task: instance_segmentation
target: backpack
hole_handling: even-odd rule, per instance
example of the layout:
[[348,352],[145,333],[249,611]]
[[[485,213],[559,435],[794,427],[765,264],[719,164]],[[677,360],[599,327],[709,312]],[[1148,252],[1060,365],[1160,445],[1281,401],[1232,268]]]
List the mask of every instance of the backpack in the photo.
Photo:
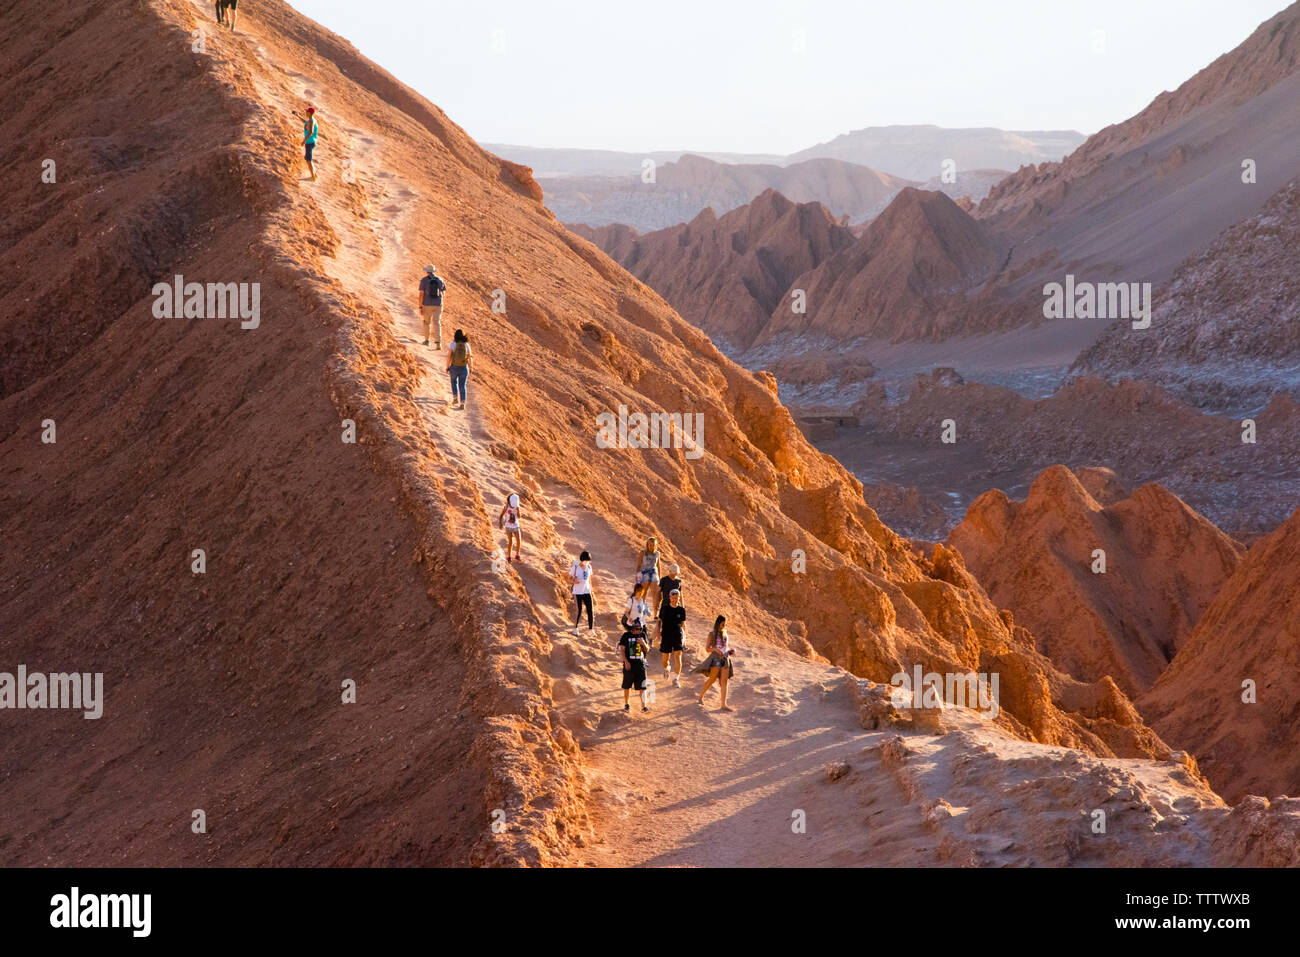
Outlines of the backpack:
[[[446,292],[446,286],[439,276],[432,274],[427,274],[420,281],[419,288],[429,299],[438,300]],[[425,283],[425,279],[429,280],[426,291]]]
[[468,357],[467,342],[456,342],[453,346],[451,358],[451,364],[454,366],[468,366]]

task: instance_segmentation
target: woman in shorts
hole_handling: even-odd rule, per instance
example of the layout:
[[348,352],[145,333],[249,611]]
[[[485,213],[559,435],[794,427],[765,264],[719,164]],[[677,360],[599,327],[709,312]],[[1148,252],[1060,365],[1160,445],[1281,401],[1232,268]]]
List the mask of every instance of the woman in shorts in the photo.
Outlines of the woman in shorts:
[[[520,560],[520,544],[521,540],[520,519],[520,500],[517,494],[511,492],[499,517],[499,527],[505,530],[507,537],[506,557],[508,562],[516,562]],[[511,548],[513,544],[514,558],[511,557]]]
[[318,179],[314,165],[313,154],[317,139],[319,127],[314,115],[315,111],[313,107],[308,107],[303,115],[304,120],[302,145],[305,151],[305,159],[312,182]]
[[709,657],[696,671],[706,673],[708,677],[698,699],[702,706],[704,696],[715,681],[719,683],[721,695],[720,711],[733,711],[726,703],[728,681],[731,675],[730,649],[725,616],[719,614],[710,633],[706,647]]
[[645,546],[638,556],[637,565],[636,582],[647,584],[647,591],[645,597],[652,610],[657,610],[661,603],[659,592],[659,567],[660,555],[656,538],[652,537],[646,541]]

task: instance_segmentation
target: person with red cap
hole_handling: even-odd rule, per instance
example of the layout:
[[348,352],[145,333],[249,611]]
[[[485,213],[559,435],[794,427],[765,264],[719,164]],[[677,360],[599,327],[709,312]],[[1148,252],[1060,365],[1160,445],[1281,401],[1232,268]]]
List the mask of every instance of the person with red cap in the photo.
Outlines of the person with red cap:
[[303,115],[304,121],[302,145],[305,149],[305,158],[312,182],[318,179],[314,166],[313,153],[317,141],[318,125],[313,107],[308,107]]

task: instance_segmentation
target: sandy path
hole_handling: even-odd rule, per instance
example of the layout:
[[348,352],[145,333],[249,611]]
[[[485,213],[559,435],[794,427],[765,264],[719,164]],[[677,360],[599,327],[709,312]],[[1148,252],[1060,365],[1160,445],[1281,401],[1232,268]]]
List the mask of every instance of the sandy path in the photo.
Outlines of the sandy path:
[[[572,608],[558,606],[555,582],[580,550],[621,558],[632,549],[606,521],[576,501],[570,488],[548,484],[525,517],[524,563],[504,572],[521,575],[539,623],[552,638],[551,668],[557,705],[583,748],[592,799],[594,835],[571,861],[581,865],[911,865],[933,863],[935,839],[871,749],[884,735],[859,728],[839,670],[810,663],[784,650],[758,646],[741,650],[730,697],[735,713],[718,712],[716,690],[705,708],[695,701],[704,678],[687,673],[679,690],[668,686],[658,666],[657,641],[653,643],[650,674],[658,685],[650,714],[623,714],[616,643],[626,588],[622,578],[598,564],[595,584],[598,618],[595,632],[570,633]],[[428,373],[416,397],[430,433],[446,454],[443,477],[478,491],[467,496],[494,524],[504,491],[519,484],[514,466],[489,455],[490,429],[474,400],[475,382],[471,375],[468,411],[451,410],[445,353],[425,347],[413,298],[421,267],[409,221],[418,194],[388,171],[382,138],[364,130],[362,121],[333,110],[327,90],[305,75],[279,70],[257,37],[255,23],[241,35],[280,78],[275,84],[257,80],[261,95],[275,110],[290,111],[309,99],[331,118],[329,160],[320,164],[321,180],[300,183],[322,207],[341,242],[330,274],[360,300],[387,309],[399,338]],[[361,212],[332,165],[349,156],[368,203]],[[834,783],[826,781],[825,767],[836,760],[849,760],[854,772]],[[456,327],[456,294],[451,289],[443,325],[444,346]],[[698,653],[705,624],[693,619],[693,644]]]

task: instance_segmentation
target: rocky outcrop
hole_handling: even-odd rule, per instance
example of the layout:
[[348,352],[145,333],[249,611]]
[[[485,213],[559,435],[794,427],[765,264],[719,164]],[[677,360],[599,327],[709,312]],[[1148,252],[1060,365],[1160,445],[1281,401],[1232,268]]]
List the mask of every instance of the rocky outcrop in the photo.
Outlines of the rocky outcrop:
[[1294,736],[1300,703],[1295,677],[1300,666],[1300,515],[1299,511],[1271,534],[1253,545],[1234,574],[1225,583],[1167,669],[1140,701],[1143,714],[1173,743],[1194,753],[1212,784],[1232,802],[1252,793],[1270,798],[1300,794],[1300,759]]
[[963,521],[948,537],[996,604],[1013,611],[1017,622],[1034,634],[1037,648],[1069,675],[1092,682],[1109,675],[1129,696],[1141,693],[1155,681],[1186,640],[1200,616],[1238,564],[1242,547],[1162,487],[1151,483],[1127,497],[1103,505],[1062,465],[1041,473],[1023,502],[1012,502],[999,489],[988,492],[972,504]]
[[[1300,6],[1293,4],[1259,26],[1250,37],[1171,92],[1163,92],[1134,117],[1099,131],[1062,161],[1023,167],[993,188],[976,210],[980,220],[1015,244],[1008,266],[1006,297],[1042,307],[1042,285],[1074,272],[1081,281],[1167,283],[1180,263],[1203,252],[1221,231],[1254,214],[1272,195],[1297,175],[1293,159],[1269,163],[1265,157],[1296,157],[1300,143]],[[1245,164],[1250,165],[1253,182],[1245,181]]]
[[771,189],[749,203],[718,218],[710,208],[703,211],[689,223],[640,236],[629,237],[626,227],[614,226],[589,234],[605,251],[667,300],[681,315],[718,340],[744,348],[751,344],[786,295],[794,279],[854,242],[851,232],[817,203],[796,204]]
[[1149,329],[1135,330],[1127,323],[1113,324],[1074,364],[1075,371],[1114,380],[1123,377],[1151,380],[1200,407],[1245,412],[1261,407],[1279,390],[1300,396],[1300,279],[1295,268],[1296,251],[1300,246],[1300,180],[1293,180],[1271,197],[1260,211],[1224,231],[1204,253],[1183,263],[1153,310],[1158,318]]
[[957,331],[966,315],[965,295],[995,275],[1005,258],[1006,247],[944,194],[905,189],[853,244],[793,281],[793,286],[806,294],[806,312],[796,312],[788,306],[775,310],[758,343],[804,335],[843,342],[865,337],[918,338],[941,336]]

